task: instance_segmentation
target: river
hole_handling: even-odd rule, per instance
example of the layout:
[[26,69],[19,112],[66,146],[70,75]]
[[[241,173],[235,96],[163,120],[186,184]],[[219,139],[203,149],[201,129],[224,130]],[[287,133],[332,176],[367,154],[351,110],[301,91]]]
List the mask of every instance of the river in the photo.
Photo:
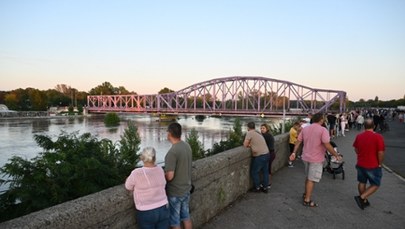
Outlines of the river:
[[[164,122],[158,122],[156,117],[145,115],[122,115],[120,127],[110,128],[105,127],[102,116],[74,117],[46,118],[4,119],[0,119],[0,166],[2,166],[13,156],[20,156],[26,159],[30,159],[38,155],[42,150],[36,143],[33,138],[35,134],[44,134],[56,139],[59,134],[63,131],[70,133],[74,132],[83,133],[88,132],[100,138],[107,138],[113,141],[119,140],[125,129],[129,120],[134,121],[137,126],[141,141],[141,148],[148,146],[153,146],[157,151],[157,162],[162,164],[165,155],[171,144],[167,141],[166,132],[168,123]],[[227,138],[229,132],[232,128],[235,119],[231,117],[220,117],[222,118],[208,117],[203,120],[196,120],[194,116],[179,116],[178,121],[183,127],[183,133],[187,134],[194,128],[198,131],[200,140],[204,145],[205,149],[211,148],[214,143]],[[246,117],[241,119],[243,125],[249,121],[256,121],[258,124],[264,122],[270,123],[278,120],[276,119],[264,119],[258,118]],[[242,129],[246,132],[246,127]]]

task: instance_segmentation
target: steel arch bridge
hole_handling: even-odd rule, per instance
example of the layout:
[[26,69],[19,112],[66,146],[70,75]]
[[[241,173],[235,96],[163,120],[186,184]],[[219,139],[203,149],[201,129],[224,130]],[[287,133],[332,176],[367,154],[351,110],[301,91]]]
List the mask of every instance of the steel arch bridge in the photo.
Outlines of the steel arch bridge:
[[302,115],[310,113],[323,112],[327,112],[333,104],[338,104],[340,112],[345,111],[346,92],[337,90],[317,89],[286,81],[263,77],[239,76],[218,78],[194,84],[183,89],[172,93],[160,94],[139,95],[135,94],[125,95],[91,95],[87,97],[87,110],[91,113],[121,112],[142,113],[175,114],[240,116],[253,115],[269,116],[278,115]]

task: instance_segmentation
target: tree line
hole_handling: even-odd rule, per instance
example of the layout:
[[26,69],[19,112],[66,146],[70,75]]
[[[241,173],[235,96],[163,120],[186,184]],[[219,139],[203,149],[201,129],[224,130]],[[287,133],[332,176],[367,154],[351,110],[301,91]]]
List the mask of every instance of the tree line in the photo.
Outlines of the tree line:
[[[20,88],[9,91],[0,91],[0,104],[5,104],[9,109],[19,111],[45,111],[50,107],[84,107],[87,103],[87,95],[108,95],[131,94],[137,94],[136,92],[127,90],[124,86],[114,86],[109,82],[103,82],[103,83],[91,89],[87,92],[78,90],[65,84],[57,84],[54,89],[42,90],[31,88],[24,89]],[[346,100],[346,107],[351,108],[374,107],[394,108],[405,105],[405,94],[403,98],[384,101],[380,100],[377,95],[374,99],[362,99],[355,101]],[[274,93],[270,93],[265,95],[260,95],[260,104],[271,100],[276,108],[282,108],[284,102],[290,102],[293,107],[298,102],[291,100],[287,97],[280,96]],[[248,105],[247,100],[257,102],[257,97],[259,93],[254,91],[247,97],[243,97],[240,93],[238,96],[238,107],[250,106]],[[196,101],[196,107],[200,108],[204,106],[202,97],[198,97]],[[157,93],[161,94],[174,92],[174,90],[165,87]],[[213,97],[209,94],[205,94],[205,102],[212,103]],[[226,107],[228,108],[232,107],[232,100],[230,100],[225,102]],[[339,107],[339,101],[332,105],[332,110]],[[187,98],[192,102],[194,97]],[[304,101],[309,105],[311,101]],[[256,106],[258,104],[249,104],[252,106]],[[320,106],[324,104],[319,104]]]

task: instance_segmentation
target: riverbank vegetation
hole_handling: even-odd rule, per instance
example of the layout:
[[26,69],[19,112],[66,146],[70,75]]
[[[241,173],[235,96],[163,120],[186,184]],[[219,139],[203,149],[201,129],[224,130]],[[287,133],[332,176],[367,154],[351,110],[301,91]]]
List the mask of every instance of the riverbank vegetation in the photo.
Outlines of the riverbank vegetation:
[[62,132],[54,141],[50,136],[40,135],[35,135],[35,142],[44,150],[38,156],[30,160],[17,156],[12,157],[0,170],[0,177],[4,177],[0,181],[0,185],[8,185],[8,190],[0,192],[0,221],[5,221],[17,217],[99,191],[122,183],[138,162],[139,158],[137,152],[139,151],[140,139],[137,127],[131,121],[118,142],[113,142],[107,138],[99,140],[88,132],[83,134]]
[[88,92],[84,91],[80,91],[72,87],[65,84],[59,84],[54,87],[56,88],[45,90],[41,90],[33,88],[26,88],[24,89],[20,88],[9,91],[0,91],[0,104],[5,104],[10,110],[21,111],[45,111],[52,107],[79,107],[83,108],[87,103],[87,95],[104,95],[131,94],[137,94],[134,92],[130,92],[123,86],[116,87],[108,82],[103,82],[103,83],[89,90]]
[[110,127],[118,126],[120,122],[120,118],[117,113],[111,112],[113,113],[107,113],[104,117],[104,122],[105,126]]

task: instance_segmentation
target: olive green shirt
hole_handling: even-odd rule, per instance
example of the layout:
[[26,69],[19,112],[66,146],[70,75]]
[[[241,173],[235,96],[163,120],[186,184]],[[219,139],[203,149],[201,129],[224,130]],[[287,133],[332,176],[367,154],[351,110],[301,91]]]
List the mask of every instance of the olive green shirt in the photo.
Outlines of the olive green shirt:
[[191,189],[191,184],[192,162],[192,152],[191,148],[188,143],[184,142],[184,140],[172,145],[172,146],[168,152],[165,157],[165,172],[174,171],[174,178],[167,183],[167,196],[181,197],[189,193]]

